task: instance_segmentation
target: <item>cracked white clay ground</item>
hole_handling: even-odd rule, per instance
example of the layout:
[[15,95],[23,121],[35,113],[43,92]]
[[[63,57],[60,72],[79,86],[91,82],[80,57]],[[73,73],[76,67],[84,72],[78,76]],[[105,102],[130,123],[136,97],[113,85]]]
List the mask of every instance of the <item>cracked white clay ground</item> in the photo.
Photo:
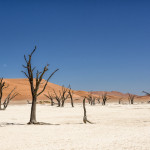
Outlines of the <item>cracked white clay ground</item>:
[[105,106],[98,105],[92,106],[86,104],[88,121],[89,120],[95,124],[83,124],[82,120],[83,118],[83,111],[82,104],[75,104],[75,107],[73,108],[68,104],[63,108],[59,108],[54,106],[44,105],[37,105],[37,121],[50,123],[53,125],[29,125],[25,124],[29,121],[30,111],[31,105],[11,105],[4,111],[0,111],[0,149],[3,150],[150,150],[150,105],[148,104],[129,105],[109,104]]

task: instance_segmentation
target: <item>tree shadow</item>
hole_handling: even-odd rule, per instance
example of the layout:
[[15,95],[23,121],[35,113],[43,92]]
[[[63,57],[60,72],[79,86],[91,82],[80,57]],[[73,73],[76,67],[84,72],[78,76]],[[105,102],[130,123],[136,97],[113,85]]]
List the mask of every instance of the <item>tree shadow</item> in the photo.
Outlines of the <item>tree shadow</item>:
[[85,124],[83,123],[63,123],[68,125],[77,124]]
[[4,126],[15,125],[25,125],[27,124],[15,123],[10,123],[2,122],[4,123],[0,123],[0,126]]
[[66,124],[72,125],[75,124],[96,124],[94,123],[63,123]]
[[[24,126],[37,125],[37,126],[40,125],[82,125],[86,123],[69,123],[55,124],[42,122],[38,122],[35,124],[19,123],[10,123],[2,122],[4,123],[0,123],[0,127],[11,126],[16,126],[21,125],[19,126]],[[92,124],[94,124],[93,122]]]
[[[19,123],[9,123],[3,122],[5,123],[0,123],[0,127],[9,126],[11,126],[15,125],[13,126],[17,125],[15,126],[19,125],[23,126],[24,125],[30,125],[26,123],[27,124]],[[49,123],[39,122],[36,124],[29,124],[32,125],[61,125],[59,124],[53,124]]]
[[33,123],[31,124],[30,122],[26,124],[29,125],[59,125],[61,124],[54,124],[43,122],[39,122]]

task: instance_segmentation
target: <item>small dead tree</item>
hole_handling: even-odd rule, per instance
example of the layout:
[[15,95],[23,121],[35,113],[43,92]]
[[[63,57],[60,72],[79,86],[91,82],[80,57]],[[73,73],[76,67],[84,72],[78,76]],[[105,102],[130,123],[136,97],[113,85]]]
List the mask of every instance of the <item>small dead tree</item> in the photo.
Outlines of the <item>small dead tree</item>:
[[100,96],[97,98],[98,104],[100,104],[100,98],[101,100]]
[[[61,105],[61,94],[58,95],[55,91],[53,88],[53,91],[55,96],[54,97],[56,100],[58,104],[57,108],[58,107],[62,106]],[[60,91],[59,92],[60,94]]]
[[90,105],[95,105],[95,103],[96,97],[93,96],[92,91],[90,91],[88,96],[87,99]]
[[91,105],[95,105],[95,103],[96,97],[93,96],[92,98]]
[[129,92],[128,95],[129,104],[134,104],[135,95],[130,94]]
[[27,102],[28,104],[32,104],[28,99]]
[[119,98],[119,99],[118,103],[121,104],[123,98]]
[[70,85],[69,84],[68,90],[69,88],[68,93],[71,100],[71,104],[73,108],[74,107],[73,98],[73,92]]
[[92,97],[91,93],[90,93],[87,98],[89,104],[92,104]]
[[58,103],[58,107],[64,107],[65,102],[68,97],[69,97],[69,93],[67,91],[69,90],[63,86],[62,87],[61,92],[59,89],[59,93],[58,95],[54,89],[53,90],[55,96],[54,97]]
[[[33,51],[32,51],[30,55],[28,55],[28,60],[24,54],[25,63],[27,64],[22,66],[26,69],[26,73],[25,71],[22,71],[28,79],[28,80],[30,84],[31,91],[32,97],[32,102],[31,109],[30,120],[28,124],[39,124],[41,123],[37,122],[36,117],[36,107],[37,97],[43,93],[46,88],[46,87],[48,83],[48,82],[53,75],[59,70],[57,68],[48,78],[45,82],[44,86],[40,92],[38,92],[39,90],[39,88],[41,84],[41,82],[45,73],[48,71],[48,66],[50,65],[46,65],[43,70],[43,71],[40,72],[37,70],[35,78],[35,81],[34,79],[34,73],[33,73],[35,69],[35,66],[33,69],[31,63],[32,56],[36,50],[36,45]],[[34,83],[35,82],[35,85]]]
[[106,100],[107,101],[111,98],[108,98],[107,93],[106,91],[103,95],[102,93],[102,105],[105,105],[106,104]]
[[54,100],[53,102],[54,97],[48,92],[48,94],[44,94],[44,96],[48,98],[50,100],[51,104],[52,107],[54,104]]
[[15,90],[15,88],[10,92],[3,102],[2,101],[3,94],[3,90],[9,87],[9,85],[5,85],[7,84],[3,81],[3,78],[0,78],[0,110],[5,110],[9,104],[10,101],[18,95],[18,93],[14,92]]
[[66,100],[69,96],[68,92],[67,94],[68,89],[63,86],[62,87],[62,91],[60,92],[62,104],[61,103],[61,107],[64,107],[64,104]]
[[83,108],[84,112],[83,121],[86,125],[87,122],[91,124],[93,123],[89,121],[88,122],[86,113],[85,100],[87,98],[84,98],[83,101]]

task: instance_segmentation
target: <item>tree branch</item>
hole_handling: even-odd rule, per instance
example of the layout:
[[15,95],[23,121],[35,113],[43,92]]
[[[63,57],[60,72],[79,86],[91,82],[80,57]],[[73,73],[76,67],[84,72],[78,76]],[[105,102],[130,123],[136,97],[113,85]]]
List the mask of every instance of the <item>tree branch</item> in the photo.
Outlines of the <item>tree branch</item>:
[[59,69],[56,69],[49,77],[46,81],[46,82],[41,92],[40,92],[36,95],[38,96],[42,93],[43,93],[48,83],[48,82],[50,79]]

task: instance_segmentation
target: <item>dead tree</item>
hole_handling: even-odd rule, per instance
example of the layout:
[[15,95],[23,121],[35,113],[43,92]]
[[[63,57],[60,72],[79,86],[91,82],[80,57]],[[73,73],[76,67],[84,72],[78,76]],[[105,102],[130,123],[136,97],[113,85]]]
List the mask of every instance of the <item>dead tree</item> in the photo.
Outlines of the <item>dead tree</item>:
[[88,122],[86,113],[85,100],[87,98],[84,98],[83,101],[83,108],[84,112],[83,121],[86,125],[87,122],[91,124],[93,123],[89,121]]
[[95,100],[96,98],[92,95],[92,91],[90,91],[88,96],[87,99],[90,105],[95,105]]
[[32,104],[28,99],[27,102],[28,104]]
[[103,95],[102,93],[102,105],[105,105],[106,104],[106,100],[107,101],[111,98],[108,98],[107,93],[106,91]]
[[69,88],[68,93],[71,100],[71,104],[73,108],[74,107],[73,98],[73,92],[70,85],[69,84],[68,90]]
[[[28,79],[28,80],[30,84],[32,99],[31,112],[30,116],[30,120],[28,124],[39,124],[41,123],[37,122],[36,117],[36,107],[37,97],[43,93],[46,88],[46,87],[48,83],[48,82],[53,75],[54,75],[57,70],[58,72],[58,69],[55,70],[48,78],[45,82],[43,87],[41,91],[39,91],[39,88],[41,84],[41,82],[45,73],[48,71],[48,65],[49,67],[48,63],[40,73],[37,69],[35,80],[34,79],[34,75],[33,73],[35,69],[35,66],[33,69],[31,63],[32,56],[36,50],[36,45],[33,51],[32,51],[30,55],[28,55],[28,60],[24,54],[25,63],[27,64],[22,66],[26,69],[26,73],[25,71],[22,71]],[[34,83],[35,81],[35,85]]]
[[2,101],[3,94],[3,90],[9,87],[9,85],[6,86],[6,84],[3,80],[3,78],[0,78],[0,110],[5,110],[9,104],[10,101],[18,95],[18,93],[14,92],[15,90],[15,88],[10,92],[3,102]]
[[150,93],[143,91],[142,92],[144,93],[148,96],[150,96]]
[[[150,93],[143,91],[141,91],[147,95],[145,96],[150,96]],[[150,101],[147,102],[149,105]]]
[[[61,91],[59,90],[59,94],[56,93],[56,91],[53,89],[53,91],[55,96],[54,97],[58,103],[58,107],[64,107],[64,105],[67,98],[69,97],[69,93],[68,93],[69,92],[67,88],[64,87],[63,85]],[[68,91],[68,92],[67,92]]]
[[123,98],[119,98],[119,99],[118,103],[121,104]]
[[68,89],[63,86],[62,87],[62,91],[60,92],[61,98],[62,104],[61,102],[61,107],[64,107],[64,104],[66,100],[69,96],[69,94],[67,92]]
[[128,95],[129,104],[134,104],[135,95],[130,94],[129,92]]
[[90,93],[87,98],[89,104],[92,104],[92,97]]
[[53,102],[54,97],[48,92],[48,94],[44,94],[44,96],[48,98],[48,100],[49,98],[51,102],[51,106],[55,105],[54,104],[54,100]]
[[97,99],[98,103],[99,105],[100,103],[100,95]]
[[[59,95],[55,92],[54,88],[53,91],[55,96],[54,97],[58,103],[58,106],[57,107],[60,107],[61,106],[61,95],[59,94]],[[60,92],[59,92],[60,93]]]

